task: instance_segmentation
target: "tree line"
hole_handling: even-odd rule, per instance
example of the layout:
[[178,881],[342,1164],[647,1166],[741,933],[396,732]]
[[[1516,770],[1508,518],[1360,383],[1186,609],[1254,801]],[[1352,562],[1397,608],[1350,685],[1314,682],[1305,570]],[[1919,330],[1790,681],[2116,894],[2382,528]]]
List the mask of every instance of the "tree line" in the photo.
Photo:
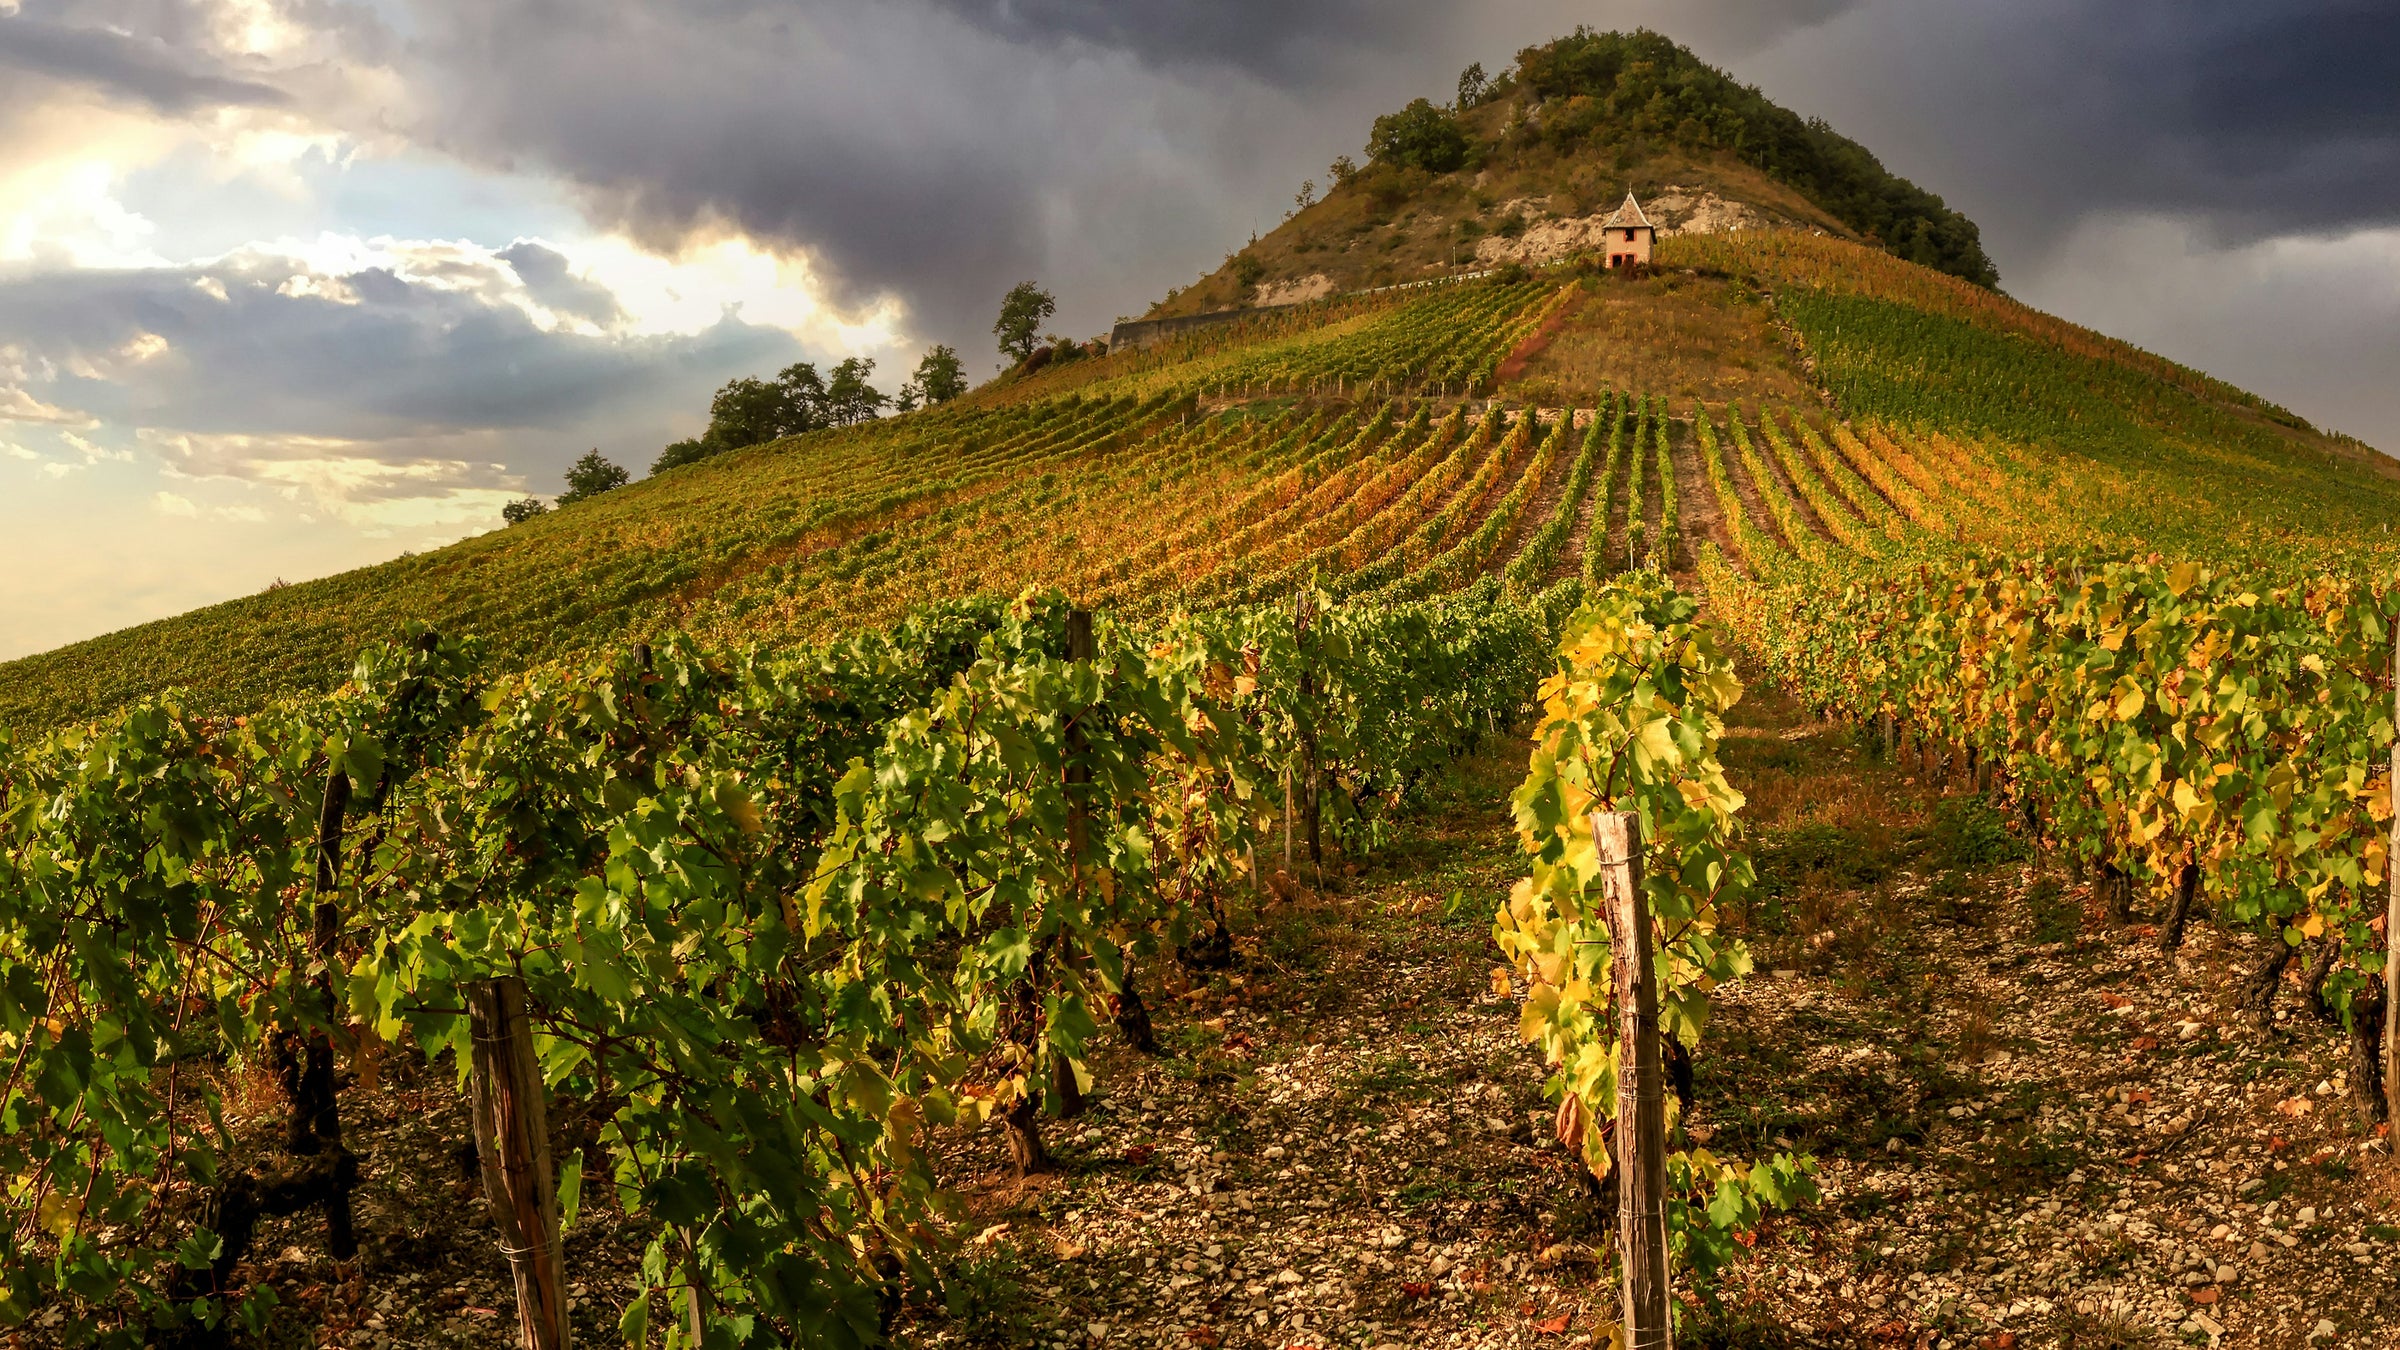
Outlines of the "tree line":
[[[886,395],[869,382],[877,362],[854,355],[821,372],[814,362],[794,362],[771,378],[741,377],[727,382],[712,396],[708,426],[699,436],[673,442],[662,449],[649,470],[652,475],[731,451],[823,429],[854,425],[883,416],[886,411],[905,413],[955,400],[970,388],[963,360],[952,346],[938,343],[925,352],[911,377],[893,394]],[[1038,363],[1037,356],[1075,345],[1053,337],[1043,347],[1040,327],[1056,310],[1055,297],[1029,280],[1010,289],[993,328],[999,351],[1019,368]],[[577,460],[565,473],[566,488],[553,502],[562,508],[629,483],[630,472],[593,449]],[[503,506],[504,521],[511,526],[547,512],[553,504],[528,496]]]

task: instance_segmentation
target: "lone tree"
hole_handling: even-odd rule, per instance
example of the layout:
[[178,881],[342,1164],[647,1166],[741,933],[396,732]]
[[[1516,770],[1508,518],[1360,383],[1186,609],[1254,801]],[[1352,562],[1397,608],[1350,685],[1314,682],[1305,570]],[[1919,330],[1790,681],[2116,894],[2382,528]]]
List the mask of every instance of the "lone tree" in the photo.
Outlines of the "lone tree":
[[923,355],[914,375],[914,386],[924,403],[930,406],[950,401],[966,392],[967,382],[962,362],[953,348],[945,344],[937,344]]
[[529,497],[508,502],[504,505],[502,513],[505,524],[512,526],[546,513],[548,506],[539,497]]
[[626,470],[603,457],[595,449],[588,452],[571,466],[565,475],[568,490],[556,499],[561,508],[622,486],[630,480]]
[[1055,298],[1029,281],[1019,283],[1006,294],[993,329],[1001,351],[1021,364],[1031,357],[1043,323],[1056,312]]

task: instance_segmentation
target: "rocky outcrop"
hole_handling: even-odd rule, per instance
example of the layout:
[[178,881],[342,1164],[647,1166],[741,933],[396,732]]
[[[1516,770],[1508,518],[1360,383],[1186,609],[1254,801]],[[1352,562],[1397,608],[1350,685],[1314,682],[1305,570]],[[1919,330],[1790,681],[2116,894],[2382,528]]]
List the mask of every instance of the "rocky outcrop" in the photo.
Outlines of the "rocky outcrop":
[[[1583,216],[1542,218],[1547,208],[1539,199],[1523,199],[1503,204],[1500,215],[1528,220],[1522,232],[1512,237],[1494,234],[1477,242],[1476,261],[1485,265],[1545,263],[1579,253],[1603,251],[1602,211]],[[1670,186],[1641,201],[1643,209],[1662,237],[1683,233],[1706,234],[1767,227],[1779,222],[1752,206],[1705,190]]]

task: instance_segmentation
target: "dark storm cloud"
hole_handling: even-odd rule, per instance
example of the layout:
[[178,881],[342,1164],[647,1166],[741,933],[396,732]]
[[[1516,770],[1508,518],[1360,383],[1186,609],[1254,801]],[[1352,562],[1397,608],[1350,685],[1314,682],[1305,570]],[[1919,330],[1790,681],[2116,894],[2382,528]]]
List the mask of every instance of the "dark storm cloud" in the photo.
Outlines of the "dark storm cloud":
[[94,87],[110,96],[139,103],[164,113],[178,115],[218,106],[274,107],[289,104],[290,96],[276,87],[232,75],[200,52],[177,47],[156,36],[136,36],[95,27],[74,27],[21,11],[13,16],[0,16],[0,68]]
[[[371,442],[488,430],[552,432],[610,418],[655,419],[662,407],[696,425],[702,419],[708,391],[727,377],[770,369],[799,353],[788,333],[727,319],[696,335],[646,338],[598,337],[541,330],[517,307],[474,292],[427,285],[380,267],[294,285],[307,272],[277,259],[248,259],[201,269],[48,273],[0,281],[0,346],[21,348],[50,377],[29,390],[46,403],[89,415],[105,424],[208,435],[280,436]],[[144,352],[145,334],[165,342],[163,351]]]
[[[1112,18],[1097,4],[1016,14],[980,7],[971,23],[955,8],[919,3],[811,7],[721,2],[701,22],[674,6],[601,0],[545,7],[430,0],[415,9],[406,77],[421,95],[410,134],[476,163],[545,168],[578,186],[595,215],[661,247],[724,228],[812,253],[840,304],[897,294],[909,302],[919,333],[963,344],[978,337],[1006,286],[1032,276],[1061,287],[1070,322],[1105,322],[1108,301],[1139,308],[1162,267],[1213,267],[1255,200],[1286,197],[1302,173],[1269,196],[1248,185],[1257,141],[1274,134],[1306,142],[1308,105],[1249,72],[1261,62],[1209,59],[1233,43],[1226,20],[1192,17],[1179,24]],[[1165,71],[1144,63],[1185,38],[1201,44]],[[1312,168],[1359,139],[1347,130],[1306,161]]]
[[572,274],[566,256],[533,241],[520,240],[494,255],[508,262],[534,300],[554,312],[580,318],[604,328],[613,326],[625,317],[616,296],[603,286]]
[[1976,218],[2009,274],[2007,251],[2044,258],[2078,220],[2127,213],[2167,213],[2198,221],[2218,241],[2241,242],[2265,233],[2336,232],[2400,220],[2400,22],[2386,3],[2298,0],[2266,5],[2220,0],[2030,0],[2007,6],[1889,3],[1868,3],[1757,58],[1745,75],[1803,111],[1816,112]]
[[1346,64],[1365,53],[1407,46],[1429,29],[1432,6],[1413,6],[1380,0],[1325,0],[1296,4],[1289,0],[1219,0],[1215,3],[1130,3],[1124,0],[936,0],[937,6],[996,36],[1039,46],[1073,43],[1129,53],[1153,67],[1221,67],[1241,70],[1278,83],[1312,87],[1325,83],[1327,63]]

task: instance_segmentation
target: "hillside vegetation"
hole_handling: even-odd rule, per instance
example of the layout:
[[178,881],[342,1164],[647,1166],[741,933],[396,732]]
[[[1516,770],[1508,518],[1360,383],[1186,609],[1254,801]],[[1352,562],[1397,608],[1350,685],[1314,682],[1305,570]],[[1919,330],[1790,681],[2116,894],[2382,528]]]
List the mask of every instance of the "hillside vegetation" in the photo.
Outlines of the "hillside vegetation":
[[1539,262],[1597,248],[1596,224],[1633,190],[1662,230],[1800,229],[1868,242],[1910,261],[1991,288],[1999,280],[1974,225],[1935,195],[1887,171],[1871,152],[1817,120],[1803,119],[1655,32],[1577,33],[1519,53],[1513,68],[1488,81],[1473,67],[1446,106],[1421,100],[1376,122],[1363,165],[1342,156],[1281,226],[1228,256],[1223,266],[1166,298],[1151,315],[1185,314],[1398,283],[1512,261]]
[[[1516,568],[1516,581],[1586,574],[1591,541],[1626,534],[1630,466],[1586,462],[1587,411],[1556,453],[1534,453],[1547,434],[1482,400],[1619,413],[1670,398],[1680,428],[1694,399],[1786,407],[1809,422],[1920,427],[2007,465],[2033,530],[2050,536],[2282,564],[2301,557],[2358,566],[2387,553],[2395,487],[2369,453],[2233,388],[1963,282],[1846,241],[1785,231],[1665,240],[1659,277],[1630,284],[1570,268],[1304,304],[1174,341],[1005,382],[939,408],[728,453],[444,549],[211,607],[0,665],[0,725],[33,731],[180,685],[198,707],[238,711],[280,691],[331,687],[362,646],[398,636],[411,621],[480,636],[503,667],[680,629],[718,640],[801,640],[888,621],[925,599],[1056,585],[1081,599],[1153,609],[1263,593],[1308,575],[1382,577],[1442,557],[1445,586]],[[1639,493],[1653,538],[1664,486],[1653,466]],[[1967,528],[1995,539],[2012,515],[1979,513]],[[1576,501],[1565,492],[1579,466],[1592,476]]]

